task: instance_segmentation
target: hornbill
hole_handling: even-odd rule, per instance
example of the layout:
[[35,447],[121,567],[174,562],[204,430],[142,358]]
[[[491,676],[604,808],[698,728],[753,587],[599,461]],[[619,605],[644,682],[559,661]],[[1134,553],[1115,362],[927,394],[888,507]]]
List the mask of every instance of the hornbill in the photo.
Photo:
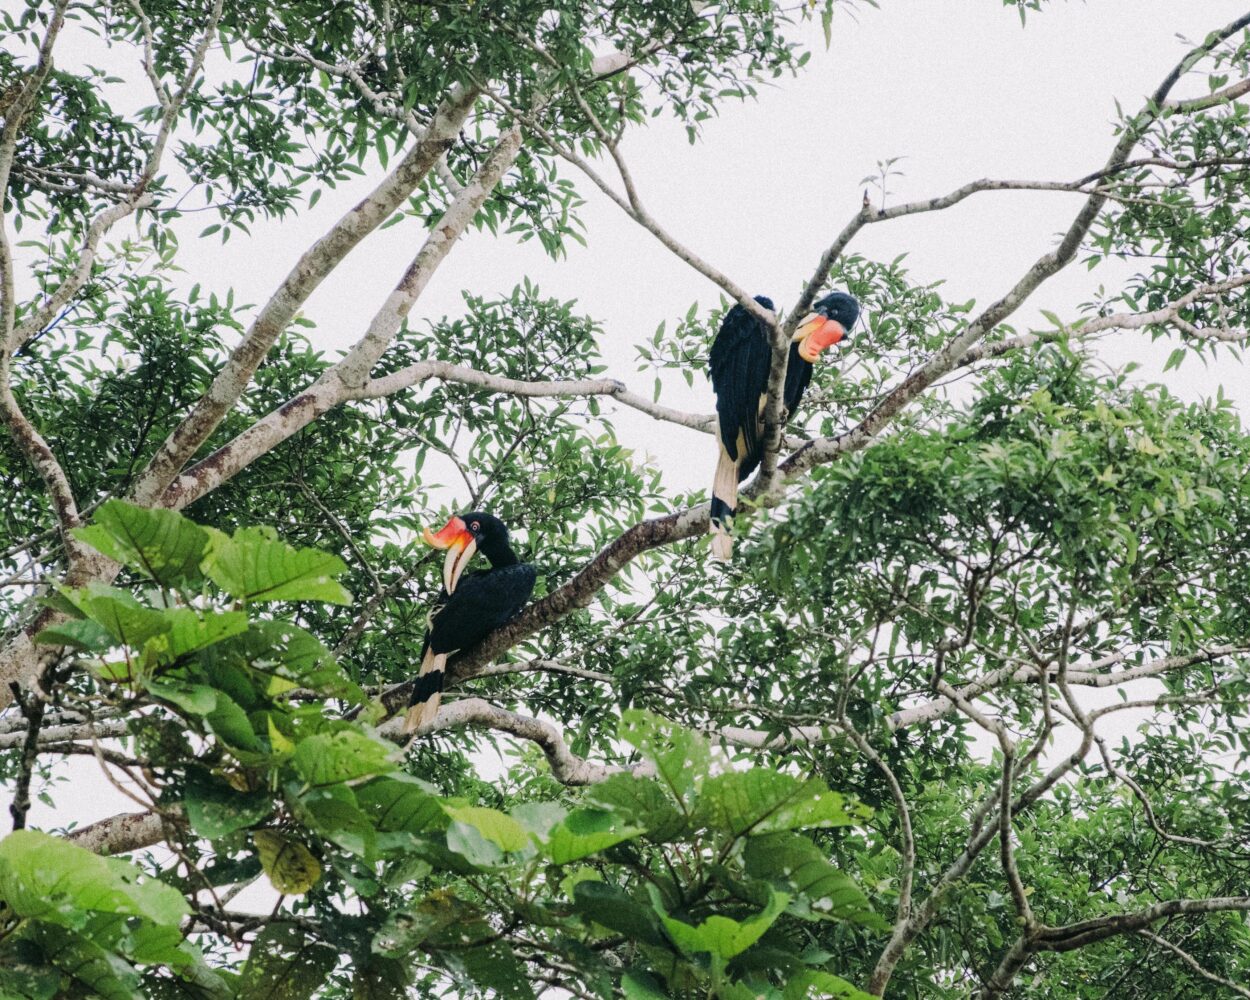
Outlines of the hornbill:
[[[429,614],[421,665],[410,699],[404,727],[406,732],[412,732],[433,720],[439,708],[448,654],[470,647],[516,615],[527,602],[534,587],[537,573],[534,565],[521,563],[509,544],[507,527],[498,518],[483,512],[475,511],[452,517],[437,534],[425,529],[422,537],[427,544],[447,551],[443,568],[443,587]],[[484,554],[492,566],[487,570],[461,575],[477,550]]]
[[[763,454],[763,420],[771,362],[770,334],[766,326],[738,303],[725,316],[710,351],[709,370],[717,401],[719,452],[711,499],[712,554],[719,559],[728,559],[732,553],[732,520],[736,506],[738,485],[758,467]],[[859,317],[859,304],[852,295],[835,291],[814,303],[813,310],[799,323],[790,346],[783,395],[786,421],[793,415],[812,376],[813,365],[825,348],[844,340]],[[770,312],[774,307],[770,299],[758,295],[754,300]]]

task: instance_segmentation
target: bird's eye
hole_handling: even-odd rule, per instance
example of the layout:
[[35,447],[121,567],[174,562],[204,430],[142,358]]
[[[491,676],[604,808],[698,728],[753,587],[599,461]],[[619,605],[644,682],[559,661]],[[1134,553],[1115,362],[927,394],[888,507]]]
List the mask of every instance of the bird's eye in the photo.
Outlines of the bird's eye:
[[476,532],[480,530],[480,522],[475,520],[471,523],[470,528],[471,531]]

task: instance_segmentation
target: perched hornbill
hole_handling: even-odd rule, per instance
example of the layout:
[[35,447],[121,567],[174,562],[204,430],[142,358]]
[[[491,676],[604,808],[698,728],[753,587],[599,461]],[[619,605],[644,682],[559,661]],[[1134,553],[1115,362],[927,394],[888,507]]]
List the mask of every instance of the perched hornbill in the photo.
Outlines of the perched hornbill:
[[[763,323],[737,303],[724,317],[710,353],[709,370],[717,400],[719,454],[712,491],[711,508],[712,553],[717,559],[728,559],[732,553],[732,520],[736,506],[738,484],[749,476],[761,462],[763,447],[763,419],[771,361],[770,334]],[[816,302],[812,310],[797,327],[789,351],[783,397],[787,421],[795,411],[812,376],[813,364],[825,348],[843,340],[859,318],[859,304],[852,295],[835,291]],[[769,311],[773,309],[772,301],[759,295],[754,300]]]
[[[452,517],[436,535],[427,529],[423,533],[424,542],[447,551],[443,568],[443,587],[430,613],[421,666],[410,700],[405,722],[405,732],[412,732],[433,720],[438,711],[448,655],[476,644],[486,635],[515,616],[527,602],[537,579],[534,565],[521,563],[509,544],[507,527],[496,516],[476,511]],[[488,570],[461,575],[477,550],[484,554],[492,566]]]

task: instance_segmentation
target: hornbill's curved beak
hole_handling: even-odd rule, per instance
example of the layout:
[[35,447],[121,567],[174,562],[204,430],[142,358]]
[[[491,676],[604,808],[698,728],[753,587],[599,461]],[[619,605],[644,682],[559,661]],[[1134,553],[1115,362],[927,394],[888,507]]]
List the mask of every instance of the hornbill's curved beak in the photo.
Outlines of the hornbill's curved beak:
[[477,545],[475,536],[470,532],[462,519],[458,517],[452,517],[438,533],[432,533],[427,527],[423,531],[423,540],[432,547],[447,550],[443,568],[443,583],[447,594],[453,593],[463,571],[476,551]]
[[846,332],[842,324],[819,313],[815,312],[808,315],[799,325],[792,339],[799,344],[798,352],[806,362],[815,363],[824,349],[840,342],[845,338]]

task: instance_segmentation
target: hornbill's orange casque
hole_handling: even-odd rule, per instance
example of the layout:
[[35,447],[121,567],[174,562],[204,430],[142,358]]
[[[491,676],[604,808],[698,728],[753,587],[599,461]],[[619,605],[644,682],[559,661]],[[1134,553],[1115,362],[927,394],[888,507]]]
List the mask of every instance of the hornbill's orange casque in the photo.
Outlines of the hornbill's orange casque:
[[[749,476],[761,462],[763,447],[763,418],[772,359],[768,328],[738,303],[725,315],[711,349],[709,361],[710,375],[717,398],[719,452],[711,499],[712,552],[717,559],[728,559],[732,553],[732,520],[736,507],[738,484]],[[786,419],[793,415],[812,376],[813,365],[825,348],[844,340],[859,318],[859,304],[852,295],[835,291],[816,302],[812,310],[797,327],[789,351],[783,395]],[[759,295],[754,300],[769,311],[775,308],[769,299]]]
[[[425,639],[421,666],[411,695],[405,722],[405,732],[412,732],[431,722],[438,712],[448,655],[476,644],[489,633],[515,616],[528,601],[537,579],[534,565],[521,563],[509,544],[507,527],[497,517],[476,510],[453,518],[436,534],[426,529],[422,537],[427,544],[447,551],[443,568],[443,587],[429,615],[429,626]],[[479,550],[492,565],[488,570],[462,575],[467,564]]]

